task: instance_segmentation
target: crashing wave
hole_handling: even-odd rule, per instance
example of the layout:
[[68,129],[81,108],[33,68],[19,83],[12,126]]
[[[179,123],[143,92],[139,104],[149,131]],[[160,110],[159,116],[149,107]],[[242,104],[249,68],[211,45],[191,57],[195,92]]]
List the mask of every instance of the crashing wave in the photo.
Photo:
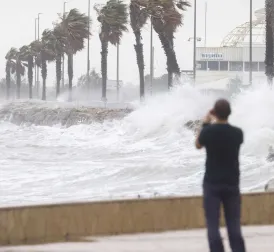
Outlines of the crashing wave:
[[265,191],[268,192],[274,192],[274,179],[271,179],[265,186]]
[[31,125],[48,126],[61,125],[67,127],[74,125],[81,124],[90,124],[96,122],[100,123],[106,120],[118,120],[123,118],[134,110],[131,108],[99,108],[83,106],[79,106],[64,104],[59,104],[52,102],[39,102],[23,101],[21,102],[13,102],[4,104],[0,108],[0,120],[4,121],[8,121],[17,125],[27,124]]

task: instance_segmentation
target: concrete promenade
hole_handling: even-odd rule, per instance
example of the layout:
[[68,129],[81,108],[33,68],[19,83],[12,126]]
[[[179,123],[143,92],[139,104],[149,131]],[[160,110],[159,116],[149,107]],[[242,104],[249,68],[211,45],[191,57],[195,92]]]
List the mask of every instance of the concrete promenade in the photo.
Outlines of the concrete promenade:
[[[68,252],[72,251],[79,252],[154,252],[208,252],[208,246],[206,238],[206,232],[204,229],[200,230],[183,231],[173,232],[167,232],[152,234],[127,235],[111,237],[100,237],[83,239],[83,242],[71,243],[57,243],[53,244],[29,246],[11,247],[1,247],[0,252],[9,252],[22,251],[29,252],[33,251],[38,252],[51,252],[58,251]],[[257,252],[261,251],[266,252],[274,252],[274,226],[253,226],[251,227],[244,227],[243,232],[245,237],[247,250],[249,252]],[[227,238],[226,231],[222,228],[222,235],[226,247],[226,251],[230,251]]]

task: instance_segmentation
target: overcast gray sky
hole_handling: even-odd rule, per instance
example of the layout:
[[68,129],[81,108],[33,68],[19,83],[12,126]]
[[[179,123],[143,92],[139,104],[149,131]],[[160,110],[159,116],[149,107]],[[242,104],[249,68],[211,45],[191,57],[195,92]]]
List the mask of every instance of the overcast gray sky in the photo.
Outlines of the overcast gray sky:
[[[40,11],[44,14],[41,17],[41,31],[47,28],[52,28],[52,22],[58,19],[57,13],[61,13],[63,9],[63,0],[1,0],[1,12],[0,19],[2,35],[0,51],[0,77],[5,77],[5,56],[8,50],[12,47],[18,47],[28,44],[34,40],[34,22],[35,18]],[[242,23],[248,21],[249,17],[249,6],[250,0],[231,0],[227,1],[219,0],[207,0],[208,4],[207,41],[207,46],[219,46],[224,36],[231,30]],[[193,50],[192,43],[188,42],[188,38],[193,36],[193,8],[189,8],[185,15],[184,26],[177,31],[175,48],[181,69],[192,69],[192,58]],[[121,55],[121,69],[120,74],[122,81],[138,83],[138,71],[135,53],[133,46],[134,42],[134,36],[129,25],[129,33],[124,36],[120,49]],[[95,13],[92,9],[92,31],[93,35],[91,39],[91,67],[100,72],[100,41],[98,35],[99,27]],[[157,37],[155,35],[155,75],[158,76],[165,73],[166,65],[166,60],[160,44]],[[75,76],[74,82],[76,82],[79,76],[86,72],[86,49],[75,56],[74,66]],[[197,0],[197,36],[204,37],[204,12],[205,0]],[[110,45],[109,52],[109,65],[108,70],[110,79],[116,79],[116,48]],[[149,41],[150,43],[149,25],[143,30],[143,36],[145,47],[146,74],[149,72]],[[78,8],[83,12],[87,12],[88,0],[68,0],[67,9],[74,8]],[[54,85],[55,81],[54,76],[54,64],[49,65],[49,74],[48,85]],[[253,0],[254,10],[264,7],[264,0]],[[92,8],[95,3],[105,3],[107,0],[92,0]],[[197,44],[203,47],[203,41]],[[193,4],[193,0],[189,1]],[[129,3],[129,0],[124,1]]]

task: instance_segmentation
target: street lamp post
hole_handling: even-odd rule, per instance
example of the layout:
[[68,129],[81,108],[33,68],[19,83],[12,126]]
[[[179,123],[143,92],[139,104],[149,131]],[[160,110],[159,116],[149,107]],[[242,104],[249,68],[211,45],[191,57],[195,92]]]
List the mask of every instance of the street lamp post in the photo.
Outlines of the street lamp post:
[[64,1],[63,6],[63,16],[65,16],[66,8],[66,4],[69,2]]
[[[37,31],[38,29],[37,34],[37,38],[39,42],[40,40],[40,15],[43,13],[38,13],[37,22]],[[39,66],[37,66],[37,99],[39,96],[39,85],[40,87],[39,78],[40,77],[39,70]]]
[[151,17],[151,21],[150,34],[150,94],[152,97],[153,89],[153,85],[154,73],[153,69],[154,71],[154,55],[153,38],[153,17]]
[[250,56],[249,61],[249,84],[252,85],[252,60],[253,62],[252,57],[252,53],[253,33],[252,28],[253,16],[252,18],[253,10],[253,0],[250,0],[250,39],[249,52]]
[[[34,67],[35,75],[34,80],[35,84],[35,88],[37,88],[37,66],[35,61]],[[39,19],[35,18],[35,42],[37,39],[37,20]],[[35,59],[36,61],[36,56]]]
[[204,37],[205,35],[204,42],[204,47],[208,46],[207,45],[207,0],[205,3],[205,33]]
[[88,0],[88,23],[89,21],[88,28],[88,34],[89,32],[88,38],[87,55],[87,80],[88,90],[90,86],[90,26],[91,12],[90,14],[91,10],[91,4],[90,0]]
[[197,17],[197,6],[196,4],[197,0],[194,0],[194,31],[193,48],[193,75],[194,85],[196,81],[196,51],[197,35],[196,27]]
[[120,40],[117,44],[117,74],[116,78],[117,76],[116,80],[117,84],[116,83],[117,93],[117,102],[119,102],[120,85],[119,69],[120,65],[119,62],[120,64],[120,57],[119,46]]
[[40,40],[40,15],[43,13],[38,13],[38,19],[37,17],[38,23],[38,32],[37,37],[38,35],[38,40]]
[[[63,53],[62,62],[63,60],[62,65],[62,89],[64,89],[65,83],[65,56]],[[69,3],[65,1],[63,4],[63,18],[65,18],[66,8],[66,4]]]
[[[117,59],[116,74],[116,92],[117,102],[119,102],[120,96],[120,78],[119,74],[120,68],[120,40],[119,40],[116,46],[117,46]],[[117,2],[118,4],[118,0],[117,0]]]

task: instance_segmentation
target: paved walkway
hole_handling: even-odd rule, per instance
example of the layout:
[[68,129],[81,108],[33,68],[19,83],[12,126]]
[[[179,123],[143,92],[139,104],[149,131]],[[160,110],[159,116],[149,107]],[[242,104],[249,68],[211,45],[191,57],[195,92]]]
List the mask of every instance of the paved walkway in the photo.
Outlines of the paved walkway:
[[[87,242],[75,243],[63,243],[44,245],[0,248],[0,252],[18,252],[22,251],[29,252],[33,251],[38,252],[52,252],[57,251],[72,252],[70,251],[79,252],[208,252],[205,229],[192,231],[169,232],[154,234],[146,234],[96,238],[95,240],[87,238]],[[267,226],[265,227],[247,227],[243,229],[246,242],[247,250],[249,252],[274,252],[274,226]],[[229,251],[226,233],[222,229],[222,232],[227,249],[226,251]]]

